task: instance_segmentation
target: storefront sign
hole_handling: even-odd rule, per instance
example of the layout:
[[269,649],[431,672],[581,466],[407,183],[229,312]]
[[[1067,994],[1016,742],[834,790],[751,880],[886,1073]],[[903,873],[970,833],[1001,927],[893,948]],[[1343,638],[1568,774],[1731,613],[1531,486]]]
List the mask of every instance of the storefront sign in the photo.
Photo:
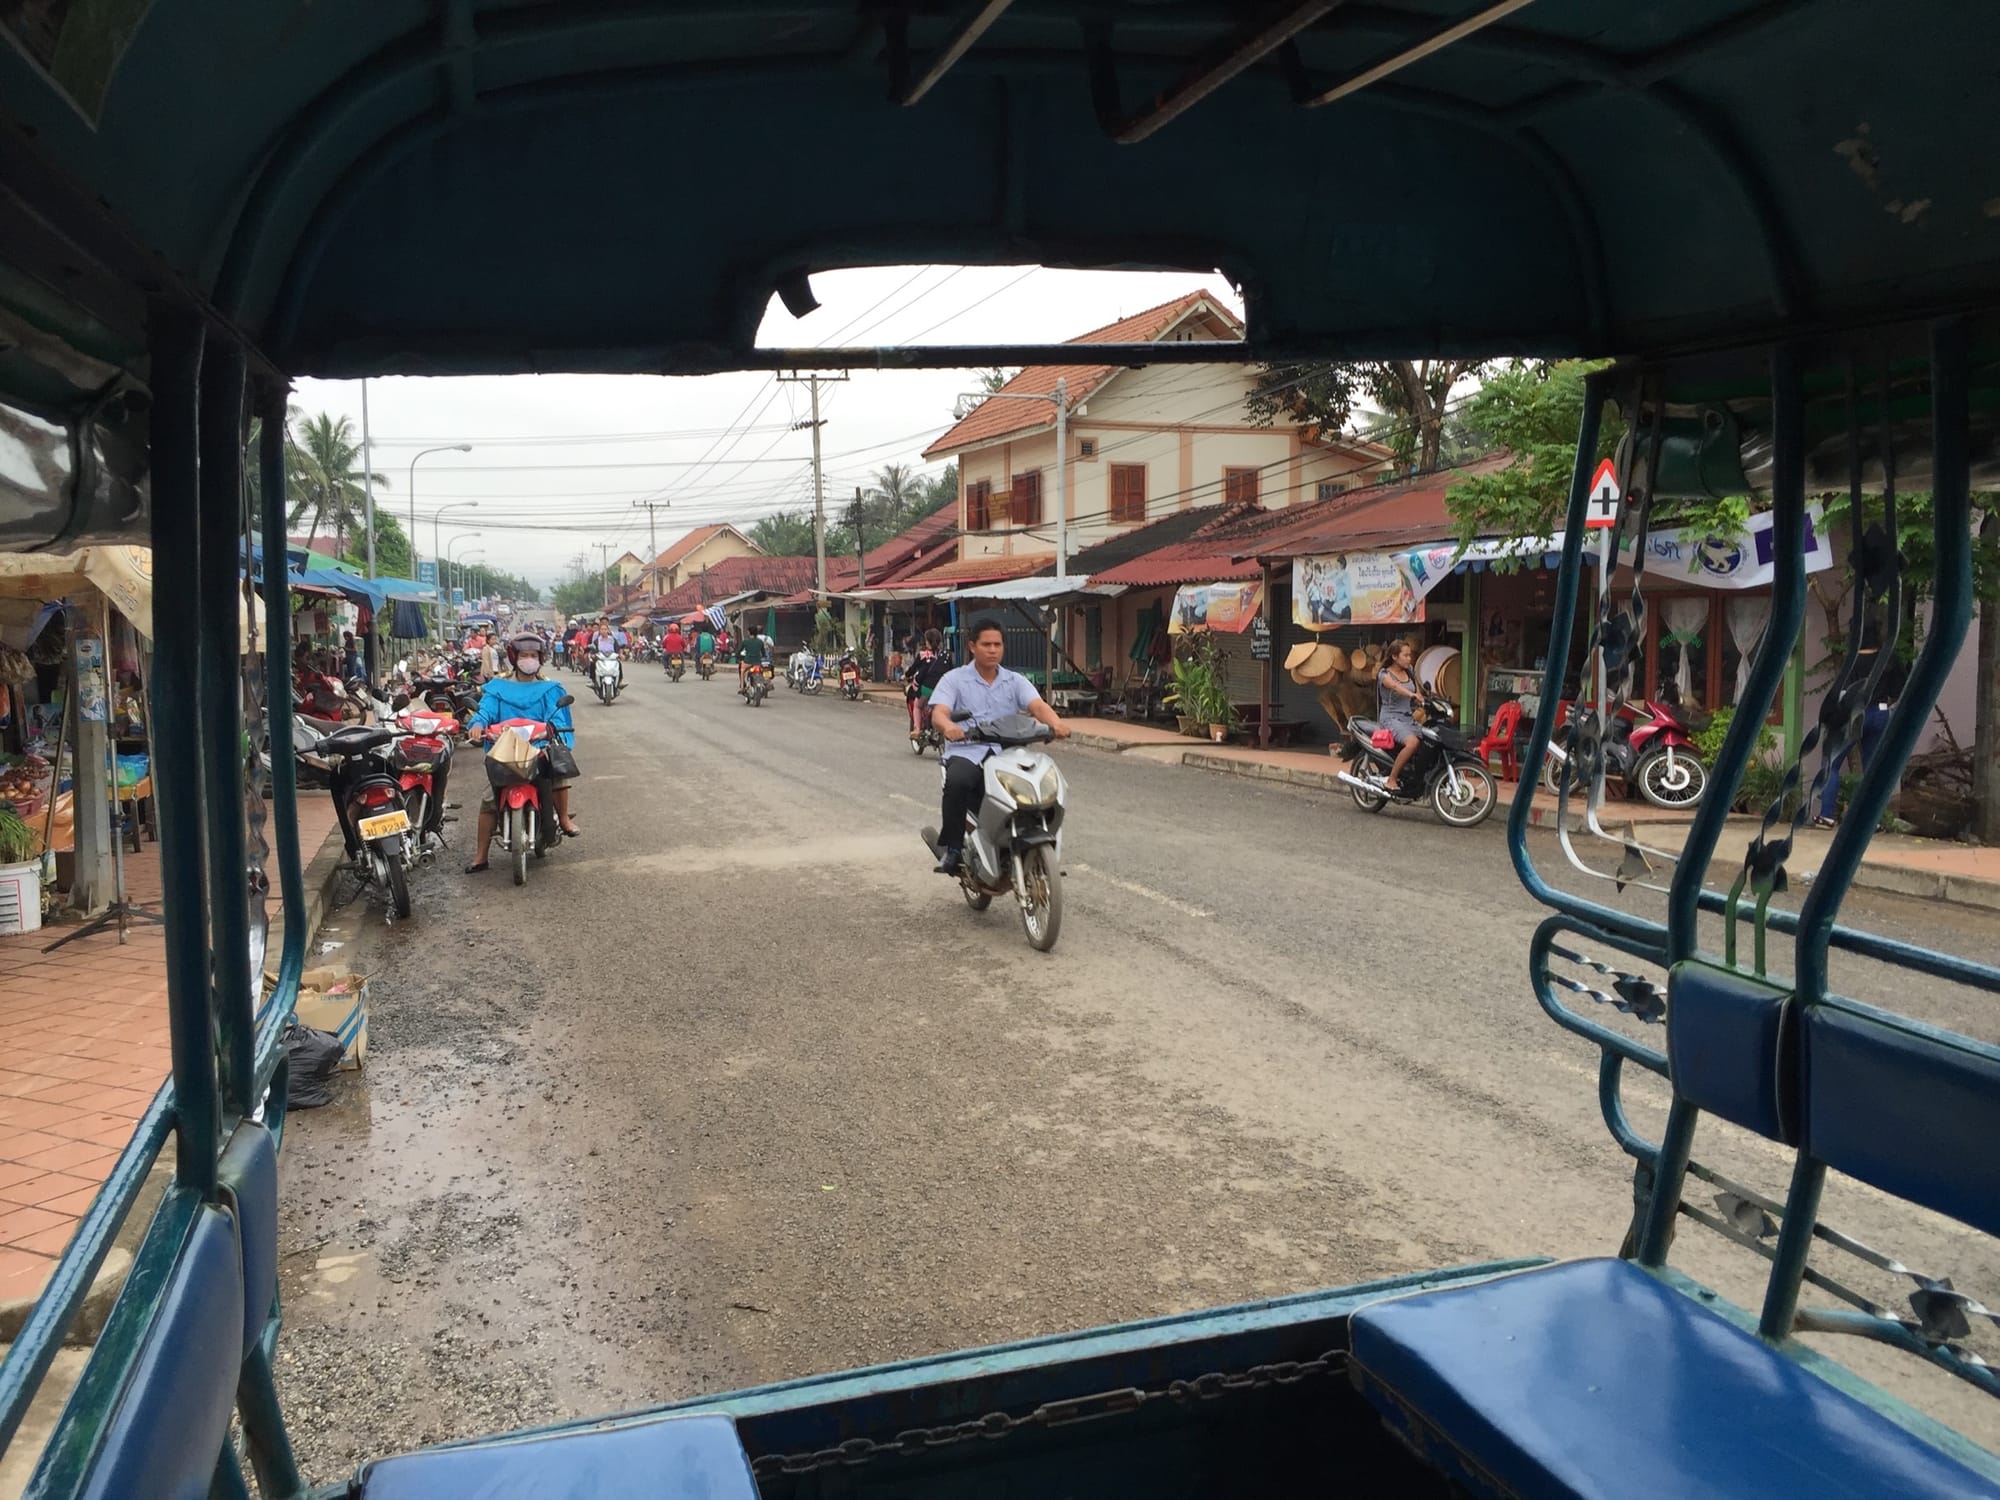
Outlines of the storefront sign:
[[[1773,516],[1768,512],[1750,516],[1743,533],[1734,538],[1698,537],[1688,530],[1654,531],[1646,539],[1648,573],[1667,573],[1704,587],[1735,590],[1769,587],[1774,579]],[[1806,514],[1805,573],[1827,571],[1832,565],[1832,551],[1821,508],[1809,504]],[[1629,545],[1620,554],[1621,563],[1630,566],[1635,552]]]
[[108,702],[104,665],[104,642],[94,635],[79,635],[74,639],[77,715],[79,722],[102,723],[109,721]]
[[1271,655],[1271,634],[1268,620],[1260,613],[1253,622],[1251,630],[1251,660],[1268,661]]
[[1327,630],[1350,625],[1389,625],[1423,621],[1425,596],[1450,574],[1457,549],[1449,544],[1392,553],[1356,553],[1295,559],[1293,584],[1294,622],[1310,630]]
[[1191,629],[1205,628],[1226,633],[1243,633],[1261,616],[1263,597],[1262,583],[1257,579],[1182,586],[1176,593],[1169,621],[1169,634],[1179,634]]

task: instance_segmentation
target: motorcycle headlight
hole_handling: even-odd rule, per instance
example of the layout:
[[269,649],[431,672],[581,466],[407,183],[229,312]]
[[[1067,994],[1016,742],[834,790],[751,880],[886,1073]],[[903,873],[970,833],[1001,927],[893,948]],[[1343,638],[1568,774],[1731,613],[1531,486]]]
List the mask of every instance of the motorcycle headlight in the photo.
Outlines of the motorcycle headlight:
[[1052,807],[1059,801],[1062,787],[1060,771],[1051,764],[1036,778],[1032,779],[1017,772],[1002,770],[997,773],[1000,783],[1019,806],[1026,808]]

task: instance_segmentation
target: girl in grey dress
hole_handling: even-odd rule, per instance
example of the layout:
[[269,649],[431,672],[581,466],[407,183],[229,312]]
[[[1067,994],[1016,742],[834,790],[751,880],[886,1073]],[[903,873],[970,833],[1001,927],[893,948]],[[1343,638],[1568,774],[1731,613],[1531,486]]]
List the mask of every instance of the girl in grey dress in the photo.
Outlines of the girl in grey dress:
[[1413,677],[1414,647],[1407,639],[1392,644],[1378,679],[1378,724],[1395,736],[1399,749],[1387,781],[1389,790],[1399,793],[1401,773],[1414,752],[1418,742],[1414,709],[1421,700],[1421,690]]

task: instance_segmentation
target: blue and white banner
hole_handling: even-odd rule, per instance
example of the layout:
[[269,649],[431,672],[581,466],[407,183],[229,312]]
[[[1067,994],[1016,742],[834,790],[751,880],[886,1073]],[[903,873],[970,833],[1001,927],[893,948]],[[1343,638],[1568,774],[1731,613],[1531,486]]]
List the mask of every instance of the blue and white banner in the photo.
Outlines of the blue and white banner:
[[[1652,531],[1646,536],[1647,573],[1663,582],[1684,580],[1707,588],[1737,590],[1767,587],[1773,583],[1773,518],[1768,512],[1750,516],[1742,533],[1732,539],[1718,536],[1699,537],[1687,530]],[[1806,517],[1805,573],[1810,574],[1828,570],[1833,564],[1831,542],[1820,506],[1808,505]],[[1631,565],[1635,549],[1629,545],[1620,551],[1620,564]]]
[[727,622],[726,616],[721,606],[713,606],[705,610],[705,617],[717,631],[726,630]]

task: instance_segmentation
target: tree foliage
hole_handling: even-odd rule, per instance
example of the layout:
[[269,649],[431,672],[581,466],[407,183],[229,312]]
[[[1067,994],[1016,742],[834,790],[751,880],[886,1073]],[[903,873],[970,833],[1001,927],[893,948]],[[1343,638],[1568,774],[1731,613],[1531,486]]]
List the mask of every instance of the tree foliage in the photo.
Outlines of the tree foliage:
[[786,511],[764,516],[749,528],[748,535],[765,554],[772,556],[811,556],[816,552],[812,514],[807,511]]
[[1317,364],[1294,363],[1263,366],[1245,405],[1253,421],[1268,426],[1282,418],[1330,436],[1351,430],[1366,400],[1383,412],[1377,438],[1395,450],[1401,464],[1421,472],[1432,472],[1441,464],[1447,437],[1449,392],[1462,380],[1481,371],[1483,361],[1426,359]]
[[588,552],[577,552],[570,560],[563,579],[551,592],[551,604],[566,619],[578,615],[594,615],[603,609],[608,587],[615,588],[619,583],[617,566],[613,565],[601,569],[594,565]]
[[295,528],[309,514],[308,544],[323,529],[331,530],[343,553],[349,533],[362,522],[368,488],[389,488],[389,479],[380,473],[362,473],[359,467],[361,449],[349,419],[320,413],[289,423],[287,443],[288,498],[292,504],[288,523]]

